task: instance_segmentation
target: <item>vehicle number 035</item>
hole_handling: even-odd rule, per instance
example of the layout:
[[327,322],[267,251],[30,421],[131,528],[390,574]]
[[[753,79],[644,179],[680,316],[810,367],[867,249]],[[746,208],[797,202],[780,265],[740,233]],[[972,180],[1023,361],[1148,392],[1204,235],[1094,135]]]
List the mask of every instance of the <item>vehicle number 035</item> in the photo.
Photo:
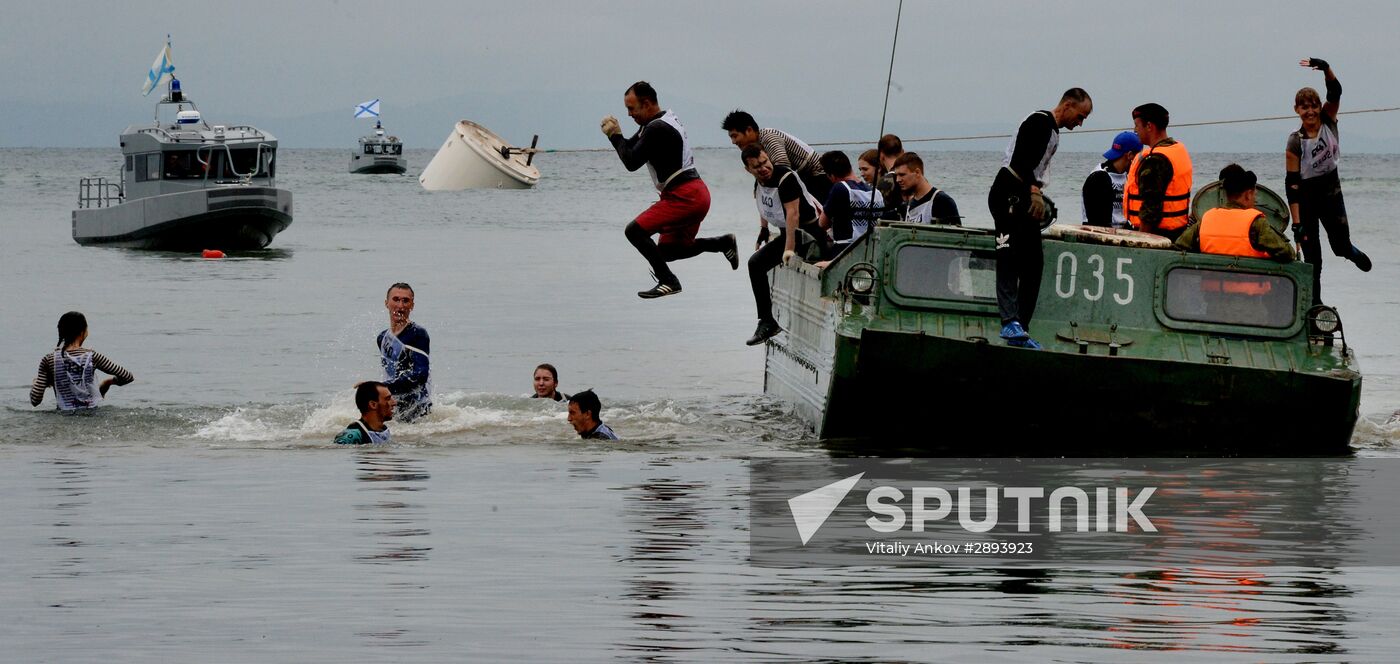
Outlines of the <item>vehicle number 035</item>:
[[1117,304],[1126,305],[1133,301],[1135,281],[1127,269],[1132,263],[1132,258],[1117,258],[1113,269],[1113,277],[1106,276],[1107,262],[1100,254],[1091,254],[1084,261],[1084,270],[1081,275],[1078,256],[1067,251],[1060,254],[1056,263],[1055,286],[1056,295],[1064,300],[1080,296],[1095,303],[1109,294]]

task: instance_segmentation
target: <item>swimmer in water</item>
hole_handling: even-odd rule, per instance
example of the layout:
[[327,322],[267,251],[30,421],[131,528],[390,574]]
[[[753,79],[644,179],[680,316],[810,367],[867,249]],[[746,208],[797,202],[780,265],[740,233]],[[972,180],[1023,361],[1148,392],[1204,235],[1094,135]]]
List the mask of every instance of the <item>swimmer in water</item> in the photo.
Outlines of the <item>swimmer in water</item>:
[[[39,406],[48,387],[53,386],[59,411],[73,411],[95,408],[113,385],[125,385],[133,382],[134,377],[129,371],[109,360],[102,354],[82,346],[89,334],[86,318],[81,312],[69,311],[60,318],[57,325],[59,340],[55,350],[42,358],[30,392],[31,406]],[[112,376],[95,385],[95,371],[101,371]]]
[[558,374],[556,369],[552,364],[544,363],[537,366],[533,375],[533,391],[531,398],[549,399],[558,402],[567,400],[570,396],[558,390]]
[[390,442],[390,432],[387,423],[393,417],[396,401],[385,384],[377,381],[367,381],[356,385],[355,402],[361,414],[360,419],[350,424],[334,439],[334,443],[340,445],[386,444]]
[[409,319],[414,305],[414,291],[409,284],[400,282],[390,286],[386,294],[385,306],[389,313],[390,326],[378,335],[377,340],[386,377],[384,382],[398,403],[397,418],[406,424],[426,415],[432,410],[429,353],[429,336],[427,330]]

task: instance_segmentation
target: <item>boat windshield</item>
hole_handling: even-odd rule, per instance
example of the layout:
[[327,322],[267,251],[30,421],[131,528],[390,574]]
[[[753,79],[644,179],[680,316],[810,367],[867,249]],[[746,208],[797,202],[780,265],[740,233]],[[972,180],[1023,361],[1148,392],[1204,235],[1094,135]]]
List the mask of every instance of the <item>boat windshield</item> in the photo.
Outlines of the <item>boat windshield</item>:
[[[201,152],[200,156],[208,162],[207,168],[210,179],[221,181],[232,181],[253,174],[260,178],[275,176],[275,149],[262,149],[261,154],[263,164],[259,165],[259,150],[255,147],[227,149],[217,148]],[[206,166],[194,159],[193,166],[196,173],[193,177],[203,178]]]
[[1198,322],[1286,329],[1294,324],[1296,313],[1296,288],[1293,280],[1286,276],[1188,268],[1176,268],[1167,273],[1164,306],[1166,316],[1179,321]]
[[381,144],[379,143],[366,143],[363,147],[364,154],[376,154],[397,155],[402,153],[402,144],[390,143]]
[[197,159],[193,150],[166,152],[163,156],[163,178],[167,180],[194,179],[203,179],[205,174],[205,168]]
[[894,285],[896,292],[905,297],[929,298],[970,302],[995,302],[995,258],[979,255],[970,250],[904,244],[897,252]]

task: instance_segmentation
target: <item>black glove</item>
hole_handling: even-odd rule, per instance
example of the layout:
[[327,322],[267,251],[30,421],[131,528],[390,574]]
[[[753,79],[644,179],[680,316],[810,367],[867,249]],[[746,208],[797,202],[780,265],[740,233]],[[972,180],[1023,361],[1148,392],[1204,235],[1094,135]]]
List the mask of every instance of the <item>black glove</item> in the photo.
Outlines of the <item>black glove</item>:
[[1325,60],[1318,58],[1309,58],[1308,65],[1313,68],[1324,72],[1330,69],[1329,65]]
[[760,229],[757,240],[756,246],[761,246],[770,240],[770,232],[769,227],[764,226]]

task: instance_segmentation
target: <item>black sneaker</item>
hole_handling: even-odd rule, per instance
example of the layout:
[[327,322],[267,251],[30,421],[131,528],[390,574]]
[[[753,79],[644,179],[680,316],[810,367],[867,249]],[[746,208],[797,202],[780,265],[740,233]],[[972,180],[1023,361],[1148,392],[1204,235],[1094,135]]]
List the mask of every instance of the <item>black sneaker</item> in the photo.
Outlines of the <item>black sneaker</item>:
[[779,334],[782,330],[775,321],[759,321],[756,329],[753,335],[746,341],[746,345],[751,346],[755,346],[763,343],[767,340]]
[[680,283],[677,281],[673,283],[657,283],[652,289],[644,291],[640,291],[636,294],[643,299],[652,299],[680,293],[682,290]]
[[1353,244],[1351,259],[1362,272],[1370,272],[1373,266],[1372,262],[1367,255]]
[[737,270],[739,266],[738,252],[736,235],[730,234],[723,237],[727,246],[722,252],[724,257],[729,261],[732,270]]

